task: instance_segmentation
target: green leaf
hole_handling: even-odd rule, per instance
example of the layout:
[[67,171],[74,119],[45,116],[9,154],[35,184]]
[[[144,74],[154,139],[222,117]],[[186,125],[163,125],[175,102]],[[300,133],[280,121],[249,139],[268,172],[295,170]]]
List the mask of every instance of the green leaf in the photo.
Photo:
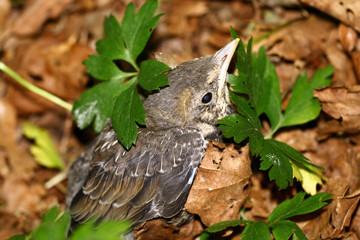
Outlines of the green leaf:
[[305,166],[301,164],[291,162],[293,170],[293,174],[296,179],[301,182],[303,188],[305,192],[312,195],[316,194],[316,188],[318,184],[321,185],[323,179],[326,180],[326,179],[319,170],[312,166]]
[[288,240],[291,236],[295,235],[298,239],[303,240],[307,240],[307,238],[303,231],[299,228],[297,224],[291,221],[287,220],[282,220],[272,226],[272,233],[275,239],[278,240]]
[[262,149],[263,143],[263,136],[261,132],[261,125],[260,121],[257,117],[255,112],[249,105],[244,98],[230,92],[230,97],[231,101],[235,104],[239,112],[242,116],[237,114],[233,114],[222,119],[216,122],[220,124],[219,127],[222,131],[222,134],[227,138],[233,137],[235,142],[239,143],[249,137],[249,144],[250,150],[254,155],[258,155]]
[[68,232],[68,229],[70,225],[71,219],[70,213],[66,212],[60,217],[59,218],[58,212],[58,208],[54,207],[44,214],[42,222],[39,227],[29,234],[29,239],[44,240],[50,239],[57,240],[65,240]]
[[252,70],[251,61],[251,46],[252,38],[248,41],[247,51],[245,51],[245,48],[243,43],[241,39],[240,40],[236,51],[237,55],[236,68],[238,69],[238,73],[239,77],[238,76],[237,81],[232,82],[233,86],[232,87],[236,89],[240,89],[242,90],[237,93],[243,93],[249,95],[249,79],[251,75],[251,68]]
[[135,8],[133,3],[130,3],[127,8],[122,22],[122,36],[126,44],[126,48],[127,48],[132,59],[133,59],[135,62],[138,56],[143,50],[153,30],[157,25],[158,19],[162,16],[161,14],[153,17],[158,5],[156,0],[148,0],[142,7],[136,15],[135,12]]
[[305,157],[300,153],[287,144],[271,139],[266,139],[265,141],[263,150],[260,154],[262,162],[261,161],[260,169],[265,170],[269,169],[273,165],[269,173],[270,180],[276,179],[276,183],[281,189],[286,188],[288,184],[292,185],[292,177],[296,177],[301,182],[303,187],[305,191],[312,194],[316,194],[316,184],[320,184],[322,183],[321,179],[326,179],[317,169],[323,169],[323,168],[313,164]]
[[323,168],[319,166],[313,164],[305,157],[300,153],[290,146],[284,143],[272,139],[274,145],[276,145],[276,149],[286,155],[286,156],[290,161],[293,171],[293,177],[300,181],[304,190],[308,193],[312,195],[316,194],[316,184],[322,184],[322,179],[326,179],[321,172],[317,171],[319,169],[323,170]]
[[240,83],[240,78],[237,76],[233,74],[229,74],[228,77],[228,83],[232,84],[231,85],[231,89],[235,92],[240,93],[247,93],[247,90],[246,90],[244,85]]
[[117,98],[115,103],[116,109],[115,107],[112,113],[112,121],[113,127],[117,134],[119,140],[127,150],[136,142],[137,134],[137,127],[136,122],[141,125],[145,125],[145,111],[141,100],[137,91],[135,81],[135,77],[130,81],[126,83],[130,85],[126,90],[122,91],[120,95]]
[[312,77],[310,84],[311,84],[312,88],[319,88],[323,87],[328,86],[331,84],[331,77],[334,71],[334,67],[332,66],[328,66],[323,69],[319,69],[316,71]]
[[96,48],[99,54],[111,60],[120,59],[126,61],[130,63],[134,62],[134,61],[129,54],[129,51],[126,50],[125,45],[122,34],[122,30],[118,22],[114,16],[110,14],[110,16],[105,18],[104,25],[104,30],[105,38],[100,40],[96,42]]
[[30,139],[34,140],[34,144],[30,146],[30,151],[35,158],[38,163],[46,167],[51,168],[63,169],[63,163],[62,159],[52,141],[49,134],[46,130],[40,128],[33,124],[28,122],[23,122],[23,132],[26,137]]
[[8,240],[25,240],[26,239],[26,235],[24,234],[18,234],[20,235],[15,235],[7,239]]
[[129,221],[106,221],[99,224],[93,221],[89,222],[81,225],[75,229],[70,238],[70,240],[80,240],[84,239],[101,240],[114,240],[125,239],[120,235],[130,231],[130,227],[131,225]]
[[265,139],[263,147],[260,153],[261,160],[260,169],[265,170],[271,169],[269,171],[269,176],[270,180],[276,180],[276,184],[282,189],[286,188],[288,185],[292,185],[293,181],[293,174],[291,165],[287,156],[286,155],[278,145],[276,140],[270,139]]
[[100,55],[98,56],[90,55],[88,60],[84,60],[83,64],[87,66],[87,72],[93,76],[94,77],[100,80],[117,80],[122,79],[122,80],[130,76],[132,76],[136,73],[127,73],[120,70],[112,60],[104,56]]
[[241,239],[244,240],[271,240],[271,234],[268,227],[265,222],[251,222],[247,224],[241,235]]
[[230,227],[235,227],[239,225],[246,224],[250,223],[250,221],[242,219],[237,219],[233,220],[225,221],[214,224],[211,226],[205,229],[205,231],[212,233],[222,231]]
[[231,25],[230,27],[230,31],[232,39],[235,39],[239,38],[240,40],[240,37]]
[[295,163],[302,164],[306,166],[310,166],[323,170],[325,170],[321,167],[311,163],[306,157],[296,150],[290,146],[285,143],[275,140],[271,140],[274,146],[282,152],[290,159]]
[[251,59],[251,70],[250,76],[248,85],[249,89],[249,100],[251,104],[255,109],[258,116],[262,114],[265,110],[269,102],[271,87],[271,78],[265,74],[268,70],[270,63],[265,54],[265,48],[262,46],[259,50],[258,55],[254,54]]
[[307,122],[315,119],[319,114],[321,110],[321,106],[318,100],[313,97],[313,92],[315,88],[326,86],[331,83],[330,77],[333,71],[333,67],[329,66],[322,70],[318,70],[314,75],[310,82],[308,82],[306,73],[302,74],[296,82],[292,91],[292,95],[285,111],[281,127],[289,126],[306,123]]
[[301,192],[291,199],[286,200],[279,204],[273,211],[268,218],[269,226],[271,227],[275,224],[282,220],[284,220],[294,216],[301,215],[316,211],[327,204],[327,200],[331,199],[332,195],[325,193],[319,193],[308,198],[303,200],[306,194],[305,192]]
[[119,79],[102,83],[95,86],[82,93],[79,100],[75,101],[72,113],[73,117],[76,121],[79,128],[83,129],[86,127],[94,120],[94,128],[96,132],[100,132],[104,127],[107,120],[111,117],[116,97],[126,88],[122,85],[123,79]]
[[[251,51],[251,47],[252,39],[250,39],[246,50],[241,40],[237,49],[238,58],[237,59],[236,67],[238,70],[239,78],[231,77],[231,81],[232,87],[236,92],[241,93],[247,94],[249,97],[249,101],[254,109],[257,115],[258,116],[264,112],[269,102],[272,80],[271,76],[268,75],[271,64],[265,54],[265,48],[262,46],[257,54],[252,55]],[[231,28],[232,34],[233,37],[237,36],[236,32]]]
[[270,61],[267,57],[267,66],[265,73],[266,78],[268,78],[271,83],[270,93],[269,100],[267,106],[264,111],[268,118],[269,118],[272,129],[272,130],[276,131],[282,118],[281,101],[281,95],[280,91],[279,80],[276,72],[275,67]]
[[210,233],[206,232],[202,232],[199,237],[200,237],[200,240],[213,240],[213,238]]
[[171,68],[165,64],[161,62],[154,60],[148,60],[143,62],[142,62],[140,66],[140,71],[138,77],[139,83],[142,88],[146,90],[159,90],[161,86],[162,87],[168,85],[168,81],[167,77],[163,72],[170,70],[171,70]]
[[[120,141],[128,149],[136,140],[137,135],[136,126],[136,122],[140,124],[145,124],[144,108],[136,91],[137,83],[147,90],[154,90],[159,88],[168,84],[167,76],[163,72],[171,69],[164,64],[153,60],[146,61],[141,64],[140,70],[136,62],[139,55],[143,50],[153,30],[157,26],[157,22],[161,15],[153,16],[157,8],[158,4],[156,0],[148,0],[141,8],[136,15],[133,2],[129,4],[125,11],[121,26],[118,22],[115,17],[111,15],[104,20],[104,29],[105,37],[96,43],[97,50],[99,54],[98,56],[91,56],[83,63],[88,67],[86,71],[96,78],[107,82],[95,86],[82,94],[80,100],[75,102],[73,109],[74,120],[76,120],[79,127],[83,129],[94,121],[94,128],[96,132],[100,132],[104,127],[108,119],[111,118],[114,127]],[[123,72],[114,62],[114,60],[124,60],[131,64],[137,72]],[[122,84],[124,80],[133,77],[132,80]],[[130,104],[126,104],[128,99],[126,97],[130,97]],[[130,117],[125,114],[132,114]]]

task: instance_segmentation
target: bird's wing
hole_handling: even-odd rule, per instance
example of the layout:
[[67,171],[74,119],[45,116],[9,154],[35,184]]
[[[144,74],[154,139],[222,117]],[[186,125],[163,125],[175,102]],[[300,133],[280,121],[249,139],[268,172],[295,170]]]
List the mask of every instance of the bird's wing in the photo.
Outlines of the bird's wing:
[[190,128],[174,128],[166,130],[152,131],[145,129],[139,131],[137,143],[127,152],[117,141],[115,132],[111,130],[102,137],[93,151],[90,169],[81,189],[72,200],[70,210],[75,221],[82,222],[90,218],[119,220],[130,219],[135,223],[157,217],[171,218],[181,210],[185,202],[196,172],[204,153],[206,142],[201,134],[197,130]]

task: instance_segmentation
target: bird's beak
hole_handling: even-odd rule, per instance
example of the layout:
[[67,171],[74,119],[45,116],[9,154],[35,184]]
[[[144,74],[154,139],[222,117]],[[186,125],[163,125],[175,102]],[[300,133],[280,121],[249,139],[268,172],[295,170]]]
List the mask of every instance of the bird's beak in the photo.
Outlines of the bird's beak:
[[227,76],[227,71],[229,67],[232,57],[235,51],[239,41],[239,39],[237,38],[229,43],[224,47],[214,54],[215,60],[221,67],[220,68],[218,91],[217,95],[218,99],[222,97],[225,91]]

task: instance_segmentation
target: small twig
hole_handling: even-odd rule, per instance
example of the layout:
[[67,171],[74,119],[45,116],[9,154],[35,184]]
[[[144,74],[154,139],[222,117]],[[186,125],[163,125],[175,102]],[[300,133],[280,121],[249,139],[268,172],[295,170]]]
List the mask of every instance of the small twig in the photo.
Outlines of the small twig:
[[53,187],[59,183],[66,179],[67,175],[67,170],[66,172],[65,170],[60,172],[45,183],[45,188],[48,189],[52,188]]
[[4,72],[14,79],[17,82],[30,91],[35,93],[54,103],[63,108],[71,112],[73,106],[69,103],[50,93],[28,82],[23,78],[6,65],[2,62],[0,60],[0,70]]

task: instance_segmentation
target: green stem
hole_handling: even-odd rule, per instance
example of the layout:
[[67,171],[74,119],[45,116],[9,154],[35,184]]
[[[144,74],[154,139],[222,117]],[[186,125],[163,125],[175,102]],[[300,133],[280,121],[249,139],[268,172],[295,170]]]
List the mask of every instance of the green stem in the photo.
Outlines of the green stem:
[[268,139],[270,139],[273,135],[276,131],[277,132],[278,129],[282,127],[281,126],[283,122],[283,115],[281,115],[281,118],[278,123],[275,127],[272,127],[271,131],[263,138]]
[[[290,25],[299,20],[298,18],[287,22],[274,28],[267,32],[261,35],[253,40],[253,44],[257,43],[269,37],[274,33]],[[247,44],[244,44],[245,49],[247,46]],[[301,19],[303,19],[304,18],[300,18]]]
[[14,80],[27,89],[32,92],[43,97],[52,102],[65,109],[69,111],[71,111],[73,106],[69,103],[46,91],[28,82],[10,68],[2,62],[0,60],[0,70],[4,72],[14,79]]

